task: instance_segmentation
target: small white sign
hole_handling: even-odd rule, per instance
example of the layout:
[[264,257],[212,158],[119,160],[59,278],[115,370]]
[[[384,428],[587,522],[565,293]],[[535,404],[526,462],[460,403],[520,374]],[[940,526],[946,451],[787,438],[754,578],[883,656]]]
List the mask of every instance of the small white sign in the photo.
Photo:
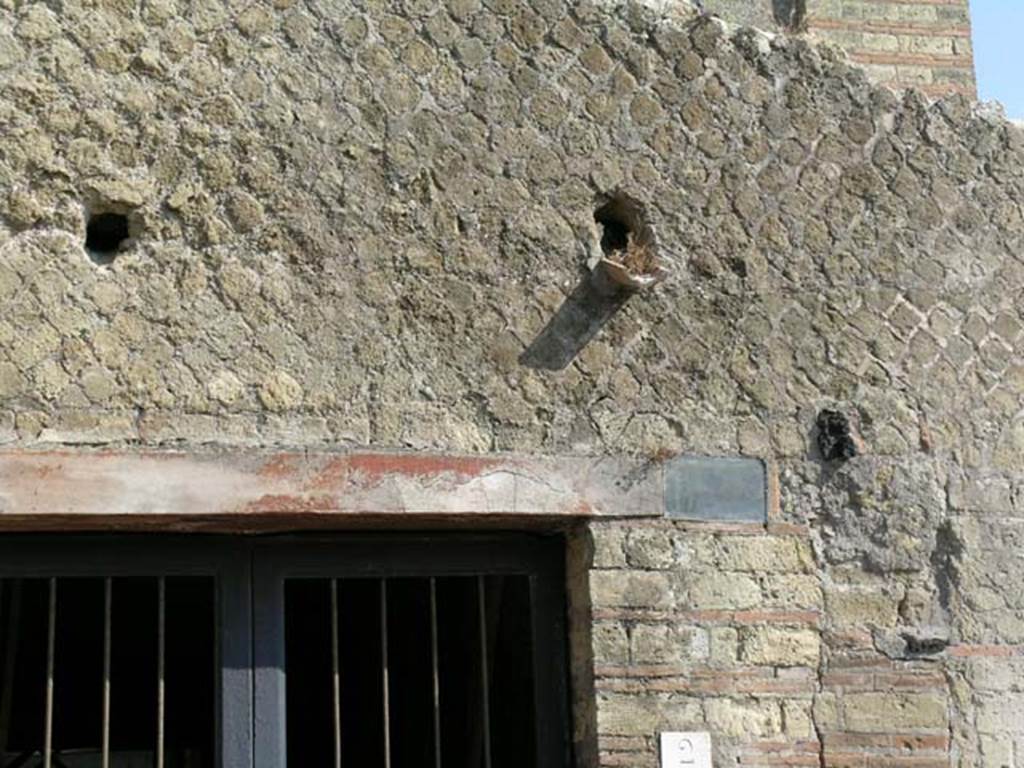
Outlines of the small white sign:
[[706,732],[663,732],[660,739],[661,753],[661,768],[712,768],[710,734]]

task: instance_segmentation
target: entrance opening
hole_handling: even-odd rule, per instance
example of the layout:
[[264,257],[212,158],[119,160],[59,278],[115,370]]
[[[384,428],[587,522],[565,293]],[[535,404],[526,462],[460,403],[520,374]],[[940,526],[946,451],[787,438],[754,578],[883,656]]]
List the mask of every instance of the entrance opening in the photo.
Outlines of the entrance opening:
[[[288,765],[332,765],[338,747],[342,765],[443,765],[455,768],[507,768],[535,766],[536,748],[533,660],[529,580],[526,576],[473,576],[463,577],[374,579],[298,579],[285,582]],[[339,687],[336,701],[332,681]]]
[[214,768],[354,765],[367,768],[412,765],[463,768],[569,768],[571,757],[567,681],[563,554],[560,538],[504,534],[394,536],[355,533],[344,538],[286,538],[0,537],[0,768]]

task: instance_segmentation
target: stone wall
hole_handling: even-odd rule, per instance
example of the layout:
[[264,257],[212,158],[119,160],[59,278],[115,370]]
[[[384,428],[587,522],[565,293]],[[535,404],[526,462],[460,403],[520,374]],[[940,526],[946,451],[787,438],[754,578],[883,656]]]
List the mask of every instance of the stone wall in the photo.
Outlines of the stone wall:
[[[638,456],[655,462],[680,453],[764,458],[774,492],[768,527],[655,521],[593,522],[590,591],[600,764],[653,766],[656,730],[709,728],[721,757],[747,765],[1016,766],[1024,761],[1023,701],[1024,374],[1024,133],[955,95],[935,104],[870,85],[864,73],[804,40],[731,30],[676,6],[665,13],[640,3],[484,2],[179,2],[2,5],[0,36],[0,443],[23,450],[158,449],[205,451],[274,446]],[[670,277],[653,291],[631,296],[599,292],[590,271],[602,252],[595,212],[611,201],[631,203]],[[88,218],[104,211],[126,216],[131,242],[109,263],[84,249]],[[814,424],[824,408],[846,415],[859,456],[824,462]]]
[[912,87],[934,96],[954,92],[974,96],[976,91],[968,0],[785,0],[703,0],[701,4],[706,10],[732,22],[778,31],[808,31],[813,38],[839,45],[877,81],[898,88]]
[[874,80],[900,88],[913,87],[931,95],[959,92],[972,97],[976,95],[969,6],[967,0],[936,1],[932,0],[907,0],[895,3],[887,0],[810,0],[807,26],[812,35],[839,45],[849,52],[852,60],[864,66]]

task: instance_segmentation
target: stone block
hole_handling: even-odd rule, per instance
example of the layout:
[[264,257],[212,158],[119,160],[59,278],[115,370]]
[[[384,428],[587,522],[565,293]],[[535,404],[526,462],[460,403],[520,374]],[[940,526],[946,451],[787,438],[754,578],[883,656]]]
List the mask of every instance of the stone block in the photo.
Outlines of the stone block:
[[629,638],[625,627],[621,622],[613,621],[598,621],[593,624],[591,636],[592,651],[595,665],[607,664],[620,665],[629,663]]
[[599,735],[608,735],[649,737],[661,730],[696,730],[705,723],[700,700],[691,697],[674,695],[644,696],[608,693],[597,695],[597,722]]
[[675,564],[675,550],[673,532],[662,528],[633,528],[626,537],[624,548],[626,560],[629,566],[637,568],[650,569],[669,569]]
[[822,591],[819,577],[815,575],[789,574],[769,574],[761,578],[765,606],[790,610],[819,609],[822,605]]
[[979,738],[982,760],[979,768],[1015,768],[1013,739],[1006,737],[983,736]]
[[17,433],[14,413],[10,411],[0,411],[0,444],[10,443],[17,439]]
[[819,731],[840,731],[842,721],[840,700],[835,693],[818,693],[813,700],[812,711],[814,722]]
[[734,627],[714,627],[709,631],[710,651],[710,659],[713,664],[725,666],[735,664],[738,658],[739,634]]
[[745,627],[740,630],[740,648],[739,657],[741,661],[748,664],[780,666],[806,666],[817,667],[819,662],[821,643],[818,631],[810,629],[794,629],[782,627],[763,626],[759,627]]
[[828,620],[834,626],[861,626],[891,627],[896,624],[898,617],[898,605],[896,600],[887,593],[876,590],[869,591],[840,589],[831,589],[825,591],[825,601]]
[[1024,732],[1024,694],[1004,694],[997,697],[983,697],[978,702],[975,723],[979,733],[997,736],[1003,736],[1007,734]]
[[975,473],[952,473],[949,482],[949,496],[950,504],[954,509],[1004,513],[1011,508],[1011,489],[1009,481],[1005,478]]
[[795,740],[813,739],[815,735],[815,729],[813,719],[813,702],[809,700],[789,700],[783,702],[783,719],[786,737]]
[[[1024,659],[1002,658],[978,658],[972,660],[966,672],[967,679],[976,690],[986,692],[1017,692],[1024,693]],[[1024,716],[1021,721],[1024,730]]]
[[814,560],[809,541],[793,537],[755,536],[724,536],[715,542],[713,553],[715,564],[723,570],[734,571],[749,571],[763,573],[808,573],[813,569]]
[[783,729],[783,721],[780,703],[774,700],[760,701],[747,699],[715,698],[704,701],[708,727],[716,736],[732,738],[769,738],[779,735]]
[[603,735],[631,735],[646,736],[654,732],[660,720],[660,714],[655,702],[647,697],[623,695],[599,695],[597,702],[597,720],[598,732]]
[[867,692],[863,693],[847,693],[842,700],[842,709],[845,725],[848,730],[869,733],[879,733],[896,732],[913,729],[946,729],[948,721],[948,704],[944,696],[934,693],[894,693]]
[[71,444],[91,444],[123,441],[137,439],[136,413],[127,411],[99,412],[78,410],[64,412],[57,421],[43,429],[38,439],[40,443]]
[[665,573],[618,570],[595,570],[590,573],[590,583],[592,604],[596,607],[623,607],[668,608],[673,605],[673,593],[670,579]]
[[667,624],[652,624],[638,623],[633,625],[630,635],[631,660],[635,664],[670,664],[682,662],[689,654],[689,638],[686,631]]
[[594,548],[594,555],[593,564],[595,568],[621,568],[627,565],[624,549],[626,530],[618,526],[594,524],[590,527]]
[[751,608],[760,604],[762,599],[760,584],[753,578],[744,574],[721,573],[688,574],[688,608],[697,610],[726,609],[740,609]]

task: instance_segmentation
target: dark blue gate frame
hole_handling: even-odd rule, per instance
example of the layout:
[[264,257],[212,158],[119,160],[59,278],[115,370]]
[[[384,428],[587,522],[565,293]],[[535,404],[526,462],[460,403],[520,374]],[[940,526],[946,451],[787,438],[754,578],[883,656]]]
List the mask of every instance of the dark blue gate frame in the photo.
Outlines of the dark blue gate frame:
[[247,545],[241,540],[232,543],[227,540],[177,536],[44,535],[6,535],[0,538],[0,578],[29,578],[207,576],[214,578],[216,597],[219,683],[217,687],[217,719],[215,732],[218,768],[253,767],[253,703],[251,582],[252,560],[246,554]]
[[216,732],[219,768],[286,768],[284,640],[284,581],[289,578],[371,578],[488,575],[525,575],[530,578],[531,614],[534,655],[537,768],[567,768],[571,765],[564,557],[562,537],[525,534],[381,534],[359,533],[328,536],[218,537],[195,535],[0,535],[0,578],[98,577],[202,575],[215,578],[219,678]]
[[285,694],[284,581],[291,578],[371,578],[497,575],[522,575],[529,576],[534,659],[537,768],[568,768],[571,764],[565,589],[564,544],[562,537],[512,534],[445,535],[441,534],[359,534],[330,539],[288,538],[257,542],[255,551],[254,589],[262,598],[255,603],[255,714],[255,755],[259,768],[286,768],[285,717]]

